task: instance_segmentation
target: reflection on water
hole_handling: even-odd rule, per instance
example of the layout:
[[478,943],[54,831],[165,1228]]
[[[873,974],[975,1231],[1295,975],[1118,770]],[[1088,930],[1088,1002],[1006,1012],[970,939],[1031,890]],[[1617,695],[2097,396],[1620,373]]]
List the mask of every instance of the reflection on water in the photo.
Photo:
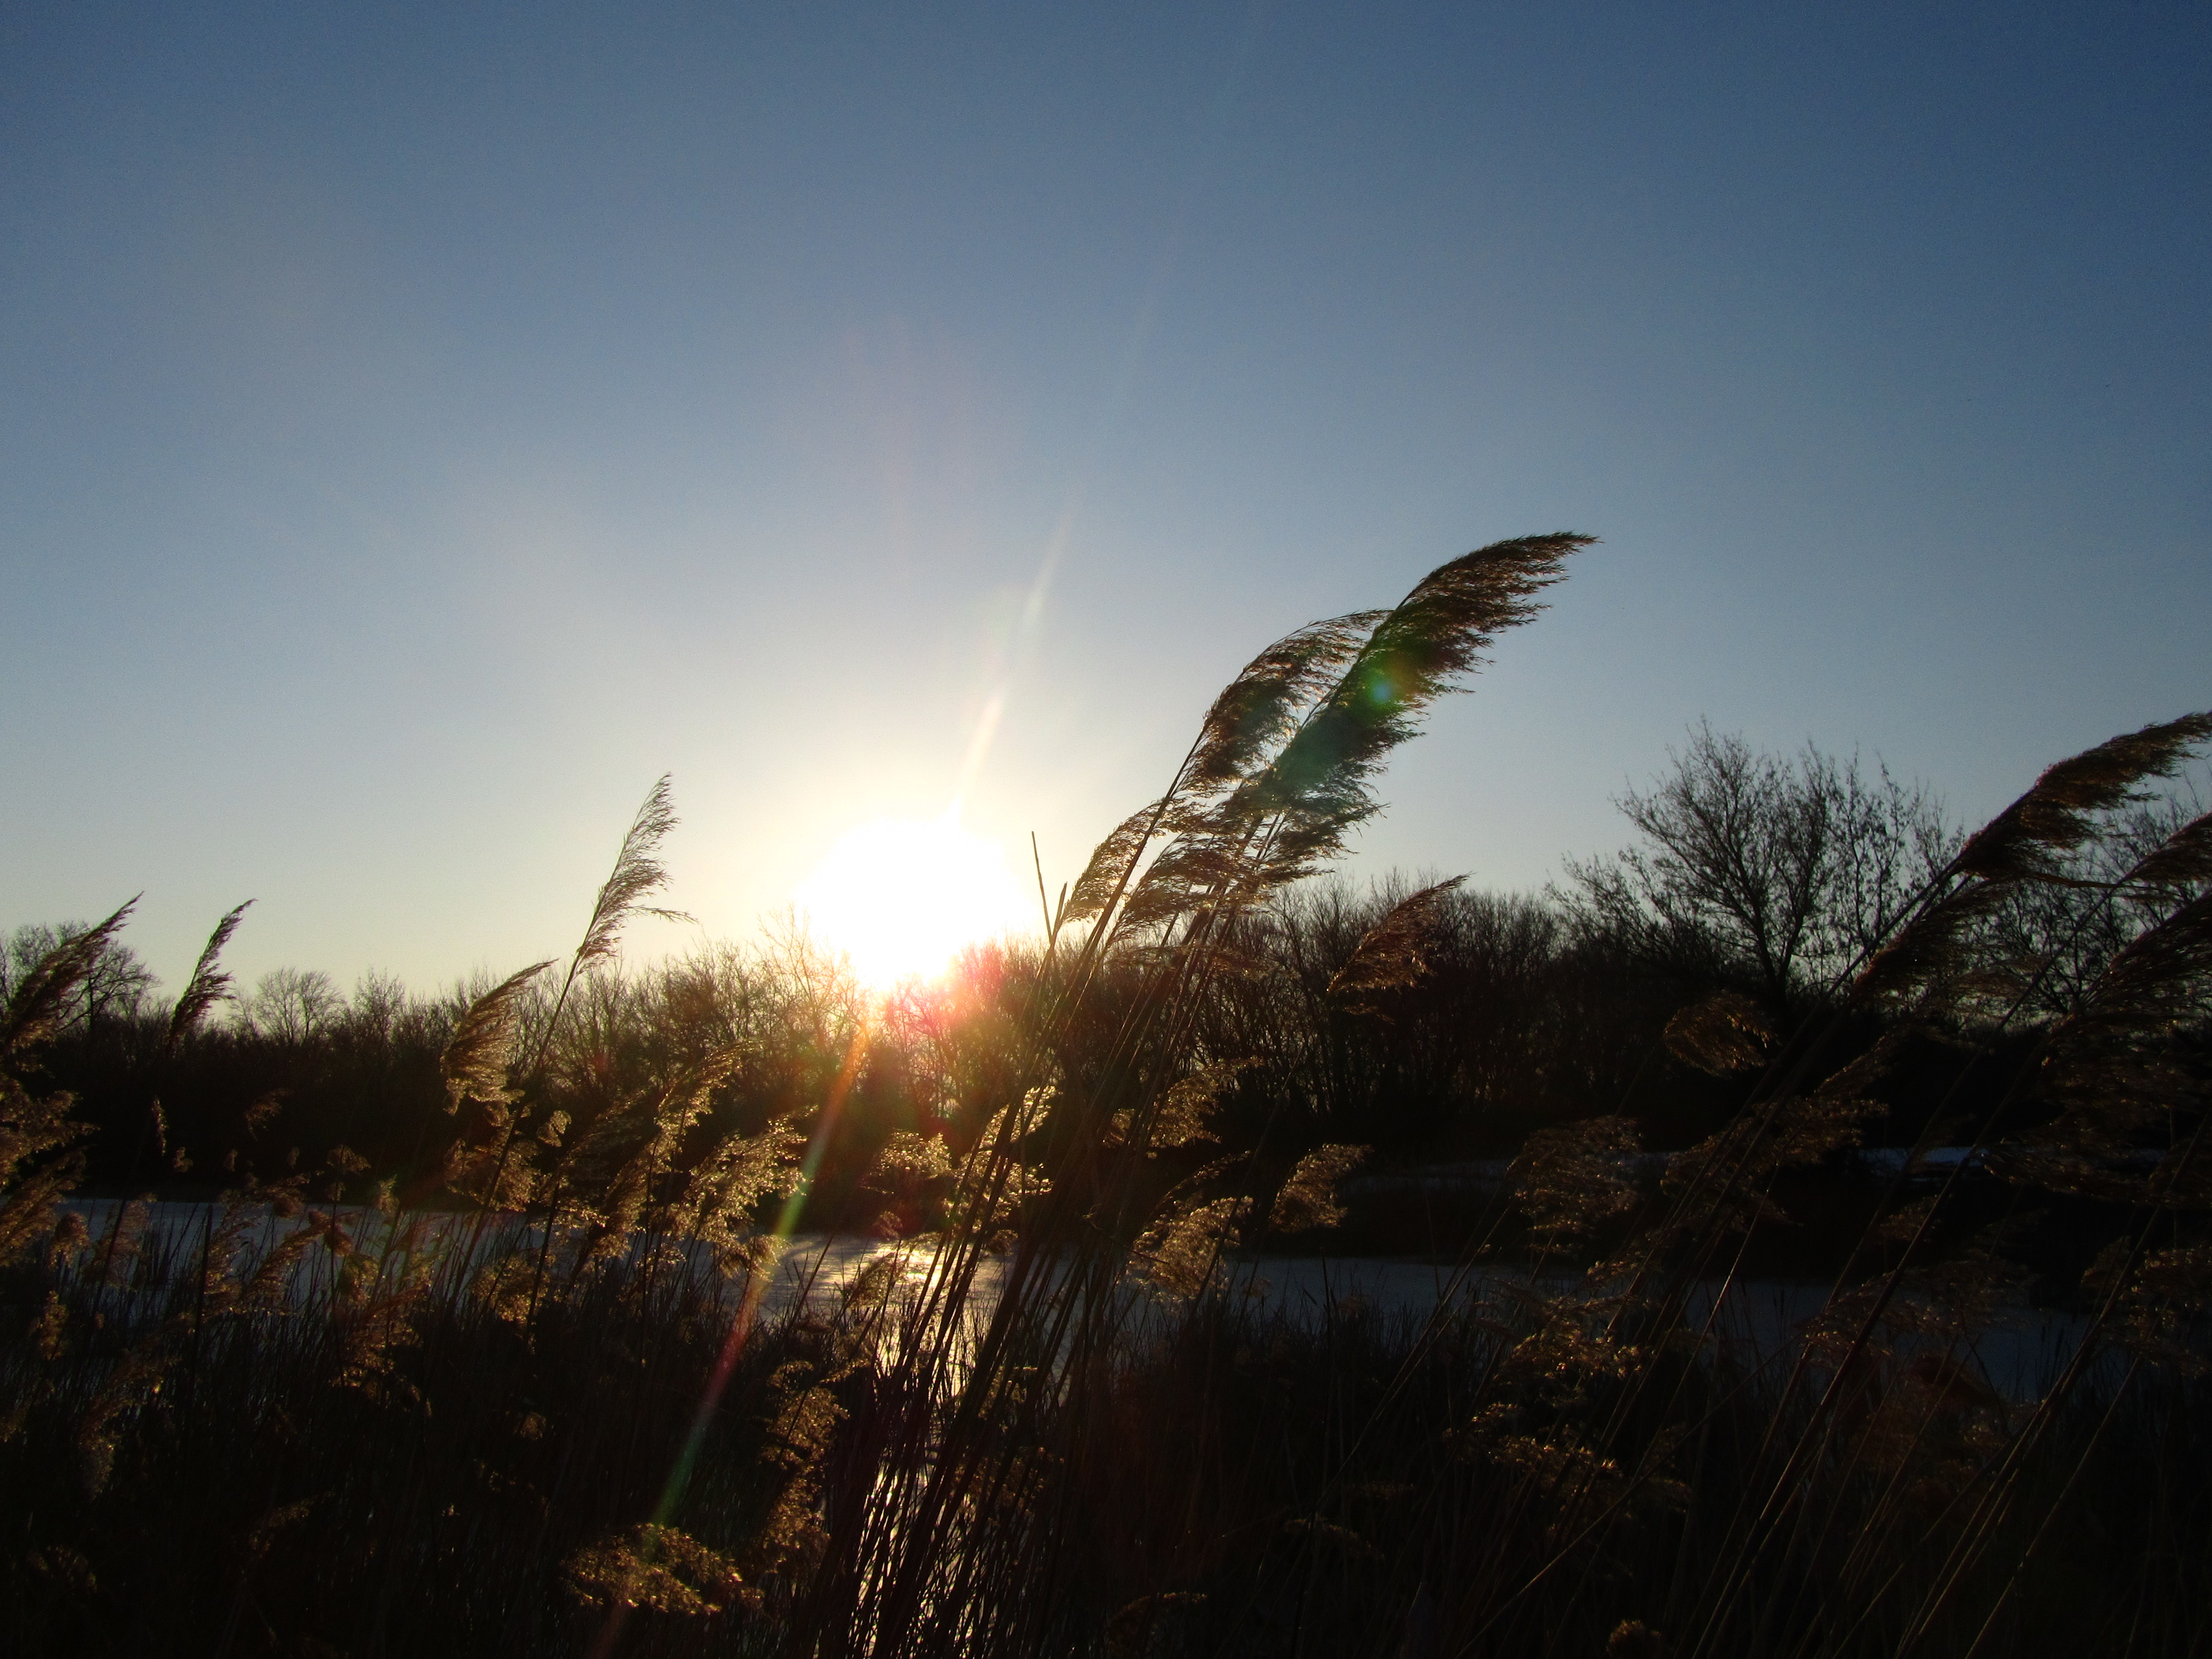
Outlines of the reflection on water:
[[[1227,1295],[1252,1311],[1310,1323],[1360,1313],[1421,1320],[1444,1305],[1471,1310],[1528,1280],[1509,1269],[1360,1257],[1268,1256],[1224,1263],[1221,1278]],[[799,1234],[788,1241],[762,1284],[758,1313],[773,1319],[802,1307],[829,1307],[864,1268],[886,1256],[895,1259],[897,1284],[910,1296],[926,1289],[935,1255],[922,1241],[887,1243],[869,1237]],[[343,1206],[334,1213],[354,1247],[373,1259],[401,1254],[434,1258],[447,1273],[463,1272],[466,1263],[541,1248],[544,1231],[512,1217],[430,1212],[387,1218],[371,1207]],[[1709,1285],[1688,1311],[1688,1322],[1753,1364],[1789,1358],[1807,1322],[1820,1312],[1831,1288],[1822,1282],[1751,1279]],[[2021,1308],[1982,1331],[1956,1355],[1978,1365],[1995,1390],[2016,1401],[2034,1399],[2050,1385],[2086,1332],[2087,1322],[2076,1316]],[[148,1205],[137,1250],[156,1279],[201,1267],[200,1257],[219,1246],[225,1212],[212,1203],[159,1202]],[[248,1265],[310,1222],[307,1213],[287,1219],[260,1205],[233,1214],[232,1249]],[[295,1306],[333,1291],[340,1261],[329,1249],[310,1249],[292,1267],[287,1293]],[[1006,1267],[1003,1260],[986,1259],[969,1288],[967,1310],[975,1320],[988,1317]],[[71,1200],[60,1206],[83,1218],[97,1247],[124,1204],[112,1200]],[[1132,1290],[1132,1331],[1170,1309]],[[702,1275],[714,1272],[707,1248],[678,1243],[676,1249]],[[1569,1289],[1571,1278],[1547,1282],[1546,1289]],[[632,1246],[633,1260],[647,1247],[641,1239]]]

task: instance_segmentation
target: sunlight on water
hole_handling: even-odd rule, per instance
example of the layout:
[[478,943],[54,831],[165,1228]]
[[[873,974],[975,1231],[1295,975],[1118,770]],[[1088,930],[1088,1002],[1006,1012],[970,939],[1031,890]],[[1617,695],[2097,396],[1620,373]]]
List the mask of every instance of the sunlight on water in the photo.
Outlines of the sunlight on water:
[[[1526,1278],[1506,1268],[1464,1272],[1447,1264],[1386,1258],[1263,1256],[1224,1264],[1219,1290],[1255,1312],[1309,1325],[1369,1315],[1424,1317],[1446,1303],[1470,1310]],[[867,1267],[888,1256],[898,1263],[889,1298],[898,1308],[928,1292],[938,1257],[927,1240],[886,1243],[860,1235],[799,1234],[791,1237],[760,1286],[757,1311],[762,1320],[830,1311]],[[1692,1299],[1689,1322],[1748,1362],[1771,1363],[1795,1352],[1802,1328],[1821,1308],[1830,1287],[1813,1280],[1744,1279],[1714,1282]],[[2021,1307],[1982,1331],[1966,1348],[2000,1393],[2014,1401],[2033,1400],[2048,1388],[2086,1328],[2080,1316]],[[356,1246],[373,1258],[410,1248],[486,1261],[503,1255],[534,1253],[543,1233],[508,1216],[482,1231],[467,1212],[416,1217],[397,1229],[374,1210],[346,1206],[337,1216]],[[149,1261],[173,1269],[197,1255],[222,1225],[221,1206],[195,1202],[157,1202],[146,1208],[144,1244]],[[960,1318],[934,1333],[940,1339],[956,1329],[950,1375],[962,1370],[966,1352],[996,1305],[1006,1266],[1004,1258],[985,1258],[969,1288]],[[295,1308],[331,1294],[337,1259],[319,1249],[304,1255],[290,1269],[288,1297]],[[307,1219],[280,1220],[264,1206],[254,1206],[236,1244],[247,1268]],[[1124,1331],[1133,1337],[1178,1305],[1131,1285]],[[96,1239],[112,1224],[119,1205],[112,1200],[71,1200],[60,1207],[82,1216]],[[702,1276],[714,1274],[710,1251],[678,1243],[675,1249]],[[632,1262],[649,1243],[641,1235],[633,1243]]]

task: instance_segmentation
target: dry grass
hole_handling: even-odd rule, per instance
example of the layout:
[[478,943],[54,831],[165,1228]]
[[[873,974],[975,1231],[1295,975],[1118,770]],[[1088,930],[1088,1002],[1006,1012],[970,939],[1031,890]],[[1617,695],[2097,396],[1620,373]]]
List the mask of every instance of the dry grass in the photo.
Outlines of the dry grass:
[[[2212,1274],[2202,1139],[2212,1035],[2212,831],[2201,816],[2118,859],[2128,811],[2212,737],[2208,716],[2147,728],[2054,767],[1887,921],[1856,981],[1789,999],[1812,1012],[1785,1030],[1740,996],[1700,1000],[1667,1028],[1671,1051],[1742,1091],[1735,1115],[1694,1146],[1648,1160],[1631,1106],[1547,1127],[1524,1145],[1431,1310],[1331,1302],[1298,1320],[1243,1293],[1261,1237],[1328,1229],[1364,1152],[1232,1103],[1280,1057],[1237,1047],[1234,986],[1279,970],[1248,948],[1261,910],[1373,811],[1379,766],[1585,541],[1563,535],[1498,544],[1441,568],[1393,610],[1320,623],[1268,648],[1217,700],[1168,789],[1109,837],[1061,905],[1048,946],[954,1044],[913,1014],[944,1112],[881,1143],[864,1182],[898,1249],[832,1292],[770,1316],[761,1276],[860,1078],[866,1032],[812,1012],[825,1065],[792,1107],[742,1131],[708,1126],[714,1091],[757,1054],[710,1030],[733,988],[702,978],[698,1031],[618,1087],[575,1042],[615,1018],[614,938],[662,879],[656,848],[673,822],[664,779],[633,825],[558,994],[538,993],[543,963],[481,990],[446,1044],[447,1140],[364,1211],[331,1201],[362,1172],[350,1153],[240,1181],[189,1237],[121,1208],[98,1237],[52,1207],[75,1176],[82,1127],[31,1060],[125,914],[64,942],[14,989],[0,1031],[0,1234],[9,1329],[0,1334],[0,1623],[17,1651],[902,1655],[1836,1655],[2196,1652],[2212,1620],[2205,1364]],[[1916,1148],[1966,1147],[1935,1176],[1897,1175],[1797,1340],[1750,1342],[1731,1326],[1760,1242],[1788,1228],[1802,1171],[1832,1167],[1881,1113],[1894,1067],[1932,1033],[1957,1058],[1952,1097]],[[2102,1231],[2044,1392],[2011,1401],[1978,1369],[1975,1340],[2021,1308],[2019,1249],[2045,1204]],[[1361,929],[1311,990],[1316,1018],[1388,1043],[1461,896],[1429,885]],[[2053,894],[2118,939],[2053,1016],[2050,960],[2024,959],[1999,919],[2024,894]],[[231,914],[168,1024],[179,1038],[213,1006]]]

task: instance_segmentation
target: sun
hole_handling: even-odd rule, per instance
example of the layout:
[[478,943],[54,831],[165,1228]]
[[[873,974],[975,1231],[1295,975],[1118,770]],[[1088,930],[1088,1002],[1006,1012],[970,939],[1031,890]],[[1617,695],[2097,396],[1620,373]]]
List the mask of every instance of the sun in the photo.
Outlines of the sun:
[[848,957],[856,975],[866,986],[879,990],[939,973],[963,946],[1016,928],[1026,917],[1025,896],[996,844],[965,830],[950,813],[936,820],[878,819],[842,835],[793,896],[813,938]]

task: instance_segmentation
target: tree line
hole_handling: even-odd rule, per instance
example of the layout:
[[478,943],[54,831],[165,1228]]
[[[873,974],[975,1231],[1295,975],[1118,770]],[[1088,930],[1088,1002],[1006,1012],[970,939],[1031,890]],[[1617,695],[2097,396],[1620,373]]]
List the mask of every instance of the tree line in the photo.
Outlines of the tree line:
[[[1692,1146],[1738,1109],[1745,1086],[1668,1045],[1669,1022],[1715,992],[1733,992],[1778,1033],[1836,1012],[1842,987],[1958,850],[1960,836],[1930,790],[1815,747],[1778,756],[1699,724],[1656,778],[1617,801],[1632,836],[1618,852],[1565,863],[1561,878],[1539,893],[1501,893],[1391,878],[1362,890],[1338,878],[1297,882],[1235,922],[1194,1005],[1194,1054],[1214,1081],[1209,1107],[1240,1134],[1271,1137],[1285,1159],[1320,1141],[1364,1145],[1376,1169],[1510,1157],[1537,1128],[1617,1114],[1635,1121],[1647,1150]],[[717,943],[644,969],[603,962],[581,976],[545,1050],[546,1078],[580,1121],[714,1054],[725,1056],[700,1136],[806,1119],[835,1094],[802,1224],[848,1229],[895,1215],[899,1194],[878,1166],[895,1135],[972,1144],[1018,1061],[1013,1048],[1042,958],[1039,940],[978,946],[939,982],[873,998],[802,933],[787,927],[749,945]],[[124,941],[103,949],[45,1064],[97,1131],[88,1171],[93,1190],[199,1194],[246,1173],[327,1167],[350,1199],[379,1180],[422,1182],[450,1131],[439,1058],[488,978],[426,995],[373,972],[346,993],[325,972],[287,967],[269,972],[174,1042],[155,978]],[[2033,1013],[2061,1012],[2142,923],[2098,880],[2103,866],[2137,856],[2193,809],[2168,795],[2137,803],[2120,833],[2094,842],[2075,883],[2039,883],[1981,919],[1980,972],[2009,974]],[[1880,1141],[1913,1143],[1943,1103],[1960,1109],[1954,1057],[1925,1037],[1897,1060]],[[1062,1036],[1071,1072],[1111,1048],[1120,979],[1139,982],[1142,945],[1109,963],[1085,1024]],[[1376,983],[1346,969],[1419,890],[1418,927]],[[2,999],[71,927],[31,924],[14,932],[0,965]],[[520,1000],[525,1030],[548,1024],[555,994],[541,986]]]

